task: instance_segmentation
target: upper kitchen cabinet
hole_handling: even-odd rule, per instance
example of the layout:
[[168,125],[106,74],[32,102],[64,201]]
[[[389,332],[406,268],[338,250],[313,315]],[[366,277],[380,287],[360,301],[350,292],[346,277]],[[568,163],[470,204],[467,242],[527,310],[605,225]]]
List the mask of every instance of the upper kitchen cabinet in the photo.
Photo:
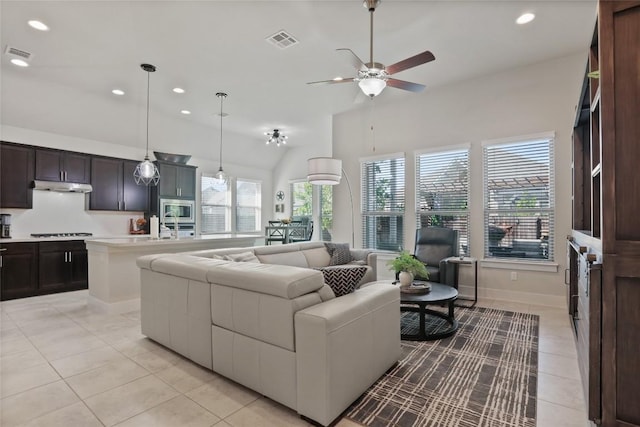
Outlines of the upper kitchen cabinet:
[[185,165],[178,165],[174,163],[155,161],[160,173],[159,192],[159,196],[163,197],[195,199],[196,189],[196,167]]
[[70,182],[88,184],[90,181],[90,156],[84,154],[51,149],[36,149],[35,158],[35,179],[40,180],[51,181]]
[[33,190],[29,187],[34,179],[34,152],[33,148],[5,143],[0,143],[0,207],[5,208],[17,208],[32,209],[32,196]]
[[149,211],[149,187],[142,185],[136,185],[134,180],[133,173],[138,162],[136,161],[112,158],[92,157],[91,182],[93,190],[90,194],[89,209],[94,210],[127,211]]

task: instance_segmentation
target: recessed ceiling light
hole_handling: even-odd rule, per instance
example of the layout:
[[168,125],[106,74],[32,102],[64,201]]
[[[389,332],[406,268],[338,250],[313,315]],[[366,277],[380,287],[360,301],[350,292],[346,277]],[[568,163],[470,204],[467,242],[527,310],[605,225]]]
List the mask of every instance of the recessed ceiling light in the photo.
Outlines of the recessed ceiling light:
[[23,67],[27,67],[29,66],[28,62],[25,61],[21,59],[15,58],[13,59],[11,59],[11,63],[17,66]]
[[343,79],[344,78],[339,76],[337,77],[336,77],[332,80],[335,81],[342,81]]
[[173,92],[181,94],[185,92],[185,90],[181,88],[177,87],[175,87],[174,89],[173,87]]
[[48,31],[49,29],[49,27],[45,24],[43,22],[36,20],[29,20],[28,23],[32,28],[42,31]]
[[180,112],[185,115],[190,115],[191,113],[191,111],[187,110],[181,110]]
[[517,18],[516,23],[521,25],[524,24],[528,23],[534,20],[535,16],[535,14],[531,13],[525,13],[523,14]]
[[112,92],[113,94],[121,96],[125,94],[125,92],[123,90],[119,89],[113,89]]

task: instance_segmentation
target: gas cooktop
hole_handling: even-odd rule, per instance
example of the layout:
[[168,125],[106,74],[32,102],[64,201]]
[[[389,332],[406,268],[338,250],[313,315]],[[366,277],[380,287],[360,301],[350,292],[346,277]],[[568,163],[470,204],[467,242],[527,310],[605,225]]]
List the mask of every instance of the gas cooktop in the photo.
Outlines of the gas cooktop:
[[69,233],[33,233],[32,232],[31,237],[41,238],[54,237],[77,237],[75,236],[81,237],[92,236],[92,233],[80,232],[71,232]]

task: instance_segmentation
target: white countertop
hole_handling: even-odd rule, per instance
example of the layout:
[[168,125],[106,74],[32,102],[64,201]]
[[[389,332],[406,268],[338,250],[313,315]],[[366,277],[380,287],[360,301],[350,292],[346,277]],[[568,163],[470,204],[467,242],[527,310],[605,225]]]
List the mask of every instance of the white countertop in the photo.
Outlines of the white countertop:
[[148,235],[142,235],[117,238],[89,238],[85,239],[86,244],[114,247],[124,247],[163,246],[192,245],[211,243],[218,241],[248,240],[264,238],[264,235],[253,234],[217,234],[213,235],[204,235],[192,237],[182,237],[178,239],[153,239]]
[[105,236],[77,236],[55,237],[39,237],[21,236],[10,238],[0,239],[0,244],[8,243],[62,241],[74,241],[83,240],[86,242],[97,242],[111,246],[122,246],[162,244],[178,244],[191,241],[192,242],[208,241],[222,239],[239,239],[262,238],[265,236],[258,234],[253,235],[249,234],[226,234],[204,235],[192,237],[183,237],[179,239],[151,239],[149,235],[127,235]]

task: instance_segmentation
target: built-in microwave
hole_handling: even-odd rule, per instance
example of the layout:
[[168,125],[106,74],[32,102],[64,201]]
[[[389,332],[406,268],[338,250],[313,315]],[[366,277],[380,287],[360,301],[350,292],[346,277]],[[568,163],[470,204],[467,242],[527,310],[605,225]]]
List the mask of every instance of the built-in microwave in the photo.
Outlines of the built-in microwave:
[[170,199],[160,198],[160,220],[169,223],[173,222],[175,217],[179,223],[195,223],[195,200],[186,200]]

